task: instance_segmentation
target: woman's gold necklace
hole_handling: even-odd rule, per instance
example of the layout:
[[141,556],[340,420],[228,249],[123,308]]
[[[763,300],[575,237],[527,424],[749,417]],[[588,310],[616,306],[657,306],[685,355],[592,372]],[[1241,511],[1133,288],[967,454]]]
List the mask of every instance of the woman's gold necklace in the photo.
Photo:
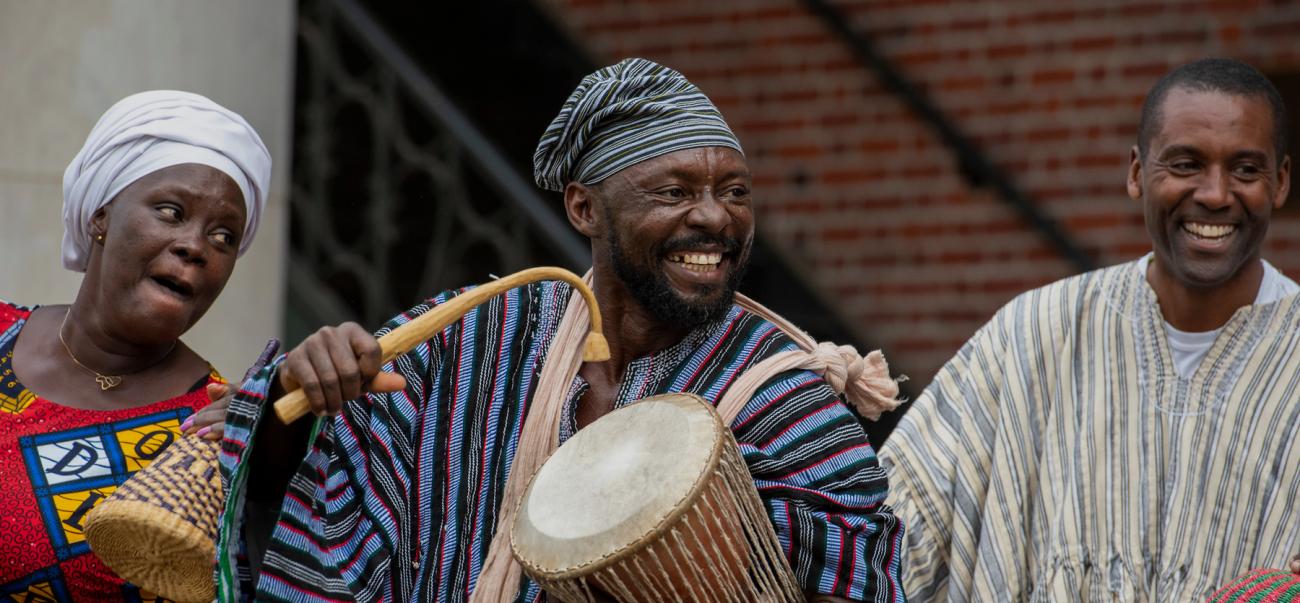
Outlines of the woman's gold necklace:
[[58,332],[59,339],[70,359],[81,368],[95,375],[95,379],[103,392],[121,385],[124,376],[135,374],[153,367],[160,363],[169,356],[177,344],[173,342],[172,347],[154,363],[131,372],[118,375],[106,375],[92,369],[79,361],[75,356],[66,341],[64,334],[68,317],[70,313],[70,307],[64,317]]

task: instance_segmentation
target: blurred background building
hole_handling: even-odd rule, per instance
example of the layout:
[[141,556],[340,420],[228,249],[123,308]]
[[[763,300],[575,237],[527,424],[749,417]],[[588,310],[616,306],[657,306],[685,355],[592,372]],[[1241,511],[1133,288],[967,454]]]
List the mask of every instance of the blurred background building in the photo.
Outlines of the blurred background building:
[[[455,4],[339,0],[188,2],[23,3],[3,0],[0,39],[5,75],[0,100],[0,199],[34,199],[0,225],[4,254],[57,271],[57,177],[99,112],[125,93],[176,77],[249,116],[277,156],[277,211],[288,211],[287,247],[266,235],[235,274],[258,278],[222,298],[221,314],[205,319],[249,359],[280,315],[291,343],[321,324],[352,318],[370,326],[434,293],[540,263],[585,267],[587,248],[562,218],[558,199],[531,184],[531,154],[538,137],[578,80],[593,69],[631,55],[654,59],[681,71],[713,98],[740,137],[754,172],[761,245],[744,290],[824,338],[884,349],[912,396],[998,307],[1025,290],[1086,269],[1136,258],[1149,249],[1138,205],[1125,195],[1124,180],[1144,93],[1162,73],[1187,60],[1212,55],[1240,57],[1271,75],[1300,120],[1300,2],[1277,0],[981,0],[485,0]],[[1265,256],[1294,278],[1300,275],[1300,210],[1294,202],[1275,217]],[[29,287],[15,279],[23,268],[0,267],[1,295],[26,298]],[[143,45],[131,53],[113,54],[94,41],[108,38]],[[42,181],[46,188],[19,194],[23,177]],[[869,427],[879,440],[893,425],[891,417]],[[41,15],[45,22],[16,24],[10,15]],[[24,167],[35,146],[42,167]]]

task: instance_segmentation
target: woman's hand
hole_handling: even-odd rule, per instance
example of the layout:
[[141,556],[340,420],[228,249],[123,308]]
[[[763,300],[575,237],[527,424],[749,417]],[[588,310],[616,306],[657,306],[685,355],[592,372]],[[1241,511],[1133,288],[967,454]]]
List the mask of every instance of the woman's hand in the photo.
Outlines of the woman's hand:
[[1300,554],[1296,554],[1291,560],[1288,568],[1291,572],[1295,574],[1300,575]]
[[[235,390],[228,383],[211,383],[206,386],[206,391],[210,404],[185,420],[180,427],[185,435],[193,434],[213,441],[219,441],[223,438],[225,417],[230,402]],[[280,342],[277,338],[270,338],[258,358],[245,373],[243,380],[246,381],[267,365],[279,350]]]
[[383,393],[399,391],[406,387],[402,375],[380,371],[382,356],[379,343],[371,334],[356,323],[348,322],[335,327],[323,327],[289,352],[279,370],[279,384],[285,393],[301,388],[308,398],[313,413],[318,416],[338,414],[344,402],[357,398],[366,392]]
[[182,432],[186,435],[193,435],[213,441],[219,441],[223,438],[225,417],[229,403],[233,396],[233,389],[227,383],[211,383],[206,386],[206,393],[210,402],[207,406],[187,418],[181,425]]

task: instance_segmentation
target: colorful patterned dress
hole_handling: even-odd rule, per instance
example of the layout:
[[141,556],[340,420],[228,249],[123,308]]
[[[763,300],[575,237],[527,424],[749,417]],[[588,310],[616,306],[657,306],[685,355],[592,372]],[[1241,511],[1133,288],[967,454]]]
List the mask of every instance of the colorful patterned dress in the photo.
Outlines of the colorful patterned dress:
[[83,534],[86,513],[113,492],[116,487],[159,455],[179,434],[184,419],[209,403],[204,386],[221,378],[214,373],[199,382],[185,394],[141,407],[110,411],[69,408],[37,396],[18,381],[13,369],[13,355],[18,335],[32,310],[0,302],[0,601],[53,602],[165,601],[118,578],[91,553]]

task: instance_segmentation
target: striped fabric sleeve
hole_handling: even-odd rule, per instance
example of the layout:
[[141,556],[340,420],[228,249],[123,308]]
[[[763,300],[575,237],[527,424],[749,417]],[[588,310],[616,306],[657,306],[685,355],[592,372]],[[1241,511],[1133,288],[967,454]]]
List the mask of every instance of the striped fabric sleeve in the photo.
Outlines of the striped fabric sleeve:
[[792,371],[776,376],[760,390],[735,419],[733,431],[798,582],[806,592],[832,595],[860,601],[885,602],[905,601],[900,581],[900,558],[903,527],[885,502],[888,484],[873,449],[856,418],[821,379],[808,371]]
[[[400,538],[409,501],[414,459],[414,421],[437,365],[440,338],[436,337],[385,365],[382,370],[400,372],[407,382],[405,391],[381,395],[369,395],[347,402],[341,414],[321,421],[297,472],[290,481],[257,585],[257,601],[308,601],[379,600],[393,596],[392,585],[409,582],[409,576],[392,574],[410,572],[410,563],[393,563],[393,559],[409,554],[410,545]],[[271,366],[248,383],[240,396],[256,401],[263,398],[277,366]],[[452,296],[446,293],[396,317],[377,332],[378,336],[412,319]],[[244,431],[233,434],[243,457],[243,444],[249,444],[257,422],[252,421]],[[222,461],[228,473],[240,458],[227,458]]]
[[[412,533],[410,509],[415,474],[417,423],[439,366],[442,337],[436,336],[385,365],[382,370],[400,373],[406,380],[405,390],[389,394],[371,395],[348,402],[342,412],[320,434],[291,485],[274,538],[286,560],[270,570],[281,571],[285,588],[272,591],[259,585],[259,600],[270,593],[289,601],[303,600],[302,586],[318,584],[314,571],[299,573],[293,570],[320,564],[319,572],[339,587],[324,589],[326,599],[369,601],[400,597],[401,586],[414,583],[413,566],[404,560],[413,558],[415,544],[401,535]],[[381,336],[455,296],[447,292],[390,320],[375,335]]]
[[962,593],[970,581],[974,553],[963,544],[979,541],[979,513],[988,485],[987,471],[993,450],[992,418],[1004,385],[1002,355],[1006,352],[1005,311],[970,339],[943,368],[902,419],[881,452],[881,463],[888,472],[891,484],[890,503],[907,528],[903,583],[912,601],[946,600],[952,594],[959,600],[970,599],[970,593]]

